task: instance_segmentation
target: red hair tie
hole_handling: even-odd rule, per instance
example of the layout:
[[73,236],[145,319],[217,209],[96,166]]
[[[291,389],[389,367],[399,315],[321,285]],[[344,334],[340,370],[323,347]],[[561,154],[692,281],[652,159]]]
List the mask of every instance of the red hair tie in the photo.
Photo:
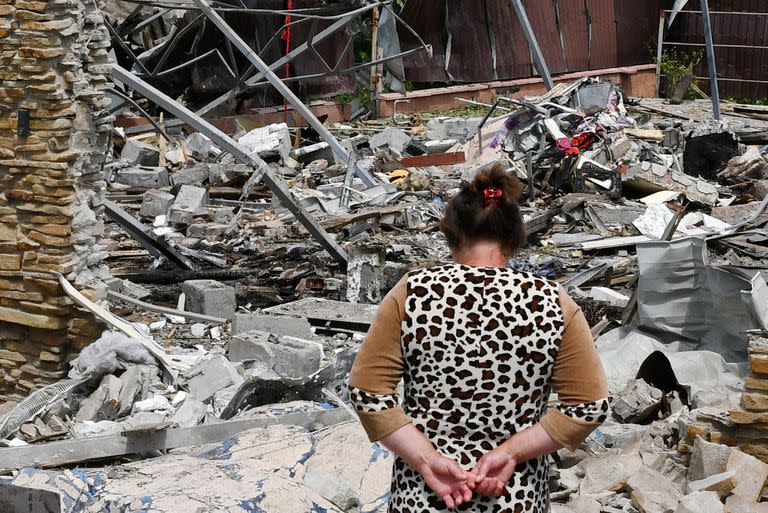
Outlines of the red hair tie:
[[488,207],[492,201],[496,203],[497,207],[502,205],[503,191],[500,189],[492,187],[486,187],[483,191],[484,206]]

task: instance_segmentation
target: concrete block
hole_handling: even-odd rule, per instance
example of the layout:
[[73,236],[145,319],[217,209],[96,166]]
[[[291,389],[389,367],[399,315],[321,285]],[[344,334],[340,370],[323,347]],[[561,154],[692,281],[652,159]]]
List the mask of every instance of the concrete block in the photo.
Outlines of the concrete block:
[[136,166],[159,166],[160,151],[156,146],[140,141],[128,141],[121,151],[120,160]]
[[231,337],[229,357],[231,361],[261,360],[274,370],[279,376],[291,378],[304,378],[312,375],[319,370],[323,357],[323,346],[317,342],[305,340],[294,337],[279,337],[262,331],[250,331]]
[[335,162],[335,156],[329,144],[325,142],[321,142],[302,147],[294,150],[290,152],[290,156],[297,161],[305,165],[316,160],[325,160],[329,163]]
[[155,189],[151,189],[143,194],[143,198],[139,213],[143,217],[154,218],[160,215],[167,215],[168,212],[175,199],[173,195],[167,192]]
[[209,177],[209,166],[203,163],[199,163],[185,168],[173,174],[172,179],[174,185],[200,185],[207,181]]
[[235,180],[246,180],[252,172],[251,168],[242,164],[208,164],[209,171],[208,180],[211,185],[225,185]]
[[119,170],[113,180],[114,183],[135,187],[146,187],[150,188],[165,187],[170,185],[170,181],[168,173],[165,168],[157,167],[137,167]]
[[188,311],[212,316],[228,318],[229,319],[233,318],[236,308],[236,297],[234,288],[214,280],[190,280],[182,284],[182,290],[186,296],[186,307]]
[[402,130],[392,127],[387,127],[386,129],[370,137],[369,144],[372,149],[376,149],[385,146],[390,148],[401,154],[406,145],[410,142],[411,137]]
[[207,190],[203,188],[187,185],[182,185],[170,209],[168,218],[169,222],[177,224],[190,224],[193,216],[204,213],[207,200]]
[[289,157],[291,149],[291,140],[287,124],[283,123],[278,123],[255,129],[242,136],[238,141],[242,145],[246,147],[250,152],[259,154],[273,152],[277,152],[284,158]]
[[234,316],[232,327],[232,334],[236,335],[250,331],[256,330],[263,331],[279,336],[290,336],[307,339],[313,339],[314,336],[311,325],[306,318],[300,317],[281,316],[265,314],[241,314],[239,313]]
[[207,406],[203,403],[191,397],[187,397],[171,419],[171,422],[177,426],[182,428],[187,427],[193,427],[199,424],[207,412],[208,410]]
[[199,401],[206,403],[211,400],[217,392],[226,388],[242,384],[243,379],[236,371],[227,358],[222,355],[216,355],[206,360],[192,369],[184,372],[183,376],[186,380],[189,391],[192,396]]

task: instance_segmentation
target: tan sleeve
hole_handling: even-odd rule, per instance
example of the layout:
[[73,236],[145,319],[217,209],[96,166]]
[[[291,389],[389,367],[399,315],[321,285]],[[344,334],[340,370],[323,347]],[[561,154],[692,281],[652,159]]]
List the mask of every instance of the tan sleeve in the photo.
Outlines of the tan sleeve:
[[349,381],[350,396],[363,426],[371,441],[376,441],[411,422],[399,403],[396,389],[403,373],[403,358],[401,348],[401,325],[404,315],[407,292],[407,275],[391,290],[381,302],[374,320],[364,340],[351,370]]
[[541,424],[550,436],[562,445],[573,450],[598,426],[606,420],[609,408],[607,380],[587,322],[580,308],[561,287],[560,292],[560,303],[565,324],[560,350],[555,362],[552,378],[552,383],[560,403],[556,409],[551,409],[541,418]]

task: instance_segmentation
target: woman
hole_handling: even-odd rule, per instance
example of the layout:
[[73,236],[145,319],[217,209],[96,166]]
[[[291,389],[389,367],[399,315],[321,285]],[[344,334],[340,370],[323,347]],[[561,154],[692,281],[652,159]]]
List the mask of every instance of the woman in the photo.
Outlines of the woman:
[[[517,201],[522,185],[499,165],[480,174],[449,203],[441,226],[457,263],[409,272],[383,300],[350,374],[350,395],[370,440],[379,441],[395,453],[390,511],[394,513],[424,513],[456,508],[462,511],[505,513],[544,512],[548,509],[548,465],[546,455],[563,447],[574,449],[606,418],[608,408],[606,379],[585,318],[571,298],[555,283],[506,268],[509,259],[526,236]],[[552,387],[559,395],[560,406],[547,412],[547,402]],[[395,387],[404,378],[404,401],[400,406]]]

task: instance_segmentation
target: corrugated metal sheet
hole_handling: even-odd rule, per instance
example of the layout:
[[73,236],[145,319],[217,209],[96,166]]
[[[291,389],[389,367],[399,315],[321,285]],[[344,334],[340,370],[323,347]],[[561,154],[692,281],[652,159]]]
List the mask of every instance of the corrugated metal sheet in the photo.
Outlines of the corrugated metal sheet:
[[[448,36],[452,39],[449,69],[453,82],[468,82],[522,78],[535,75],[526,39],[508,0],[480,0],[471,2],[458,0],[408,0],[401,16],[428,42],[434,45],[435,55],[431,62],[422,55],[405,58],[406,76],[412,82],[444,81],[444,73],[440,65],[444,66]],[[651,62],[653,53],[648,43],[654,41],[662,0],[524,0],[524,4],[551,73],[580,71]],[[403,48],[413,48],[416,44],[404,29],[400,33]],[[493,47],[495,42],[495,75],[493,67]]]
[[[715,44],[728,44],[754,46],[768,46],[768,16],[713,14],[711,18]],[[715,48],[718,77],[742,80],[768,80],[768,50],[744,48]],[[675,21],[665,37],[666,41],[678,41],[694,43],[704,43],[702,22],[698,14],[681,13]],[[718,84],[721,96],[740,98],[763,99],[768,97],[768,84],[720,80]],[[768,13],[768,3],[764,0],[710,0],[710,11]],[[695,72],[700,76],[708,76],[705,56]],[[699,0],[689,0],[686,10],[700,10]],[[708,92],[710,85],[706,82],[701,82],[701,88]],[[699,47],[695,49],[704,52],[704,47]]]

